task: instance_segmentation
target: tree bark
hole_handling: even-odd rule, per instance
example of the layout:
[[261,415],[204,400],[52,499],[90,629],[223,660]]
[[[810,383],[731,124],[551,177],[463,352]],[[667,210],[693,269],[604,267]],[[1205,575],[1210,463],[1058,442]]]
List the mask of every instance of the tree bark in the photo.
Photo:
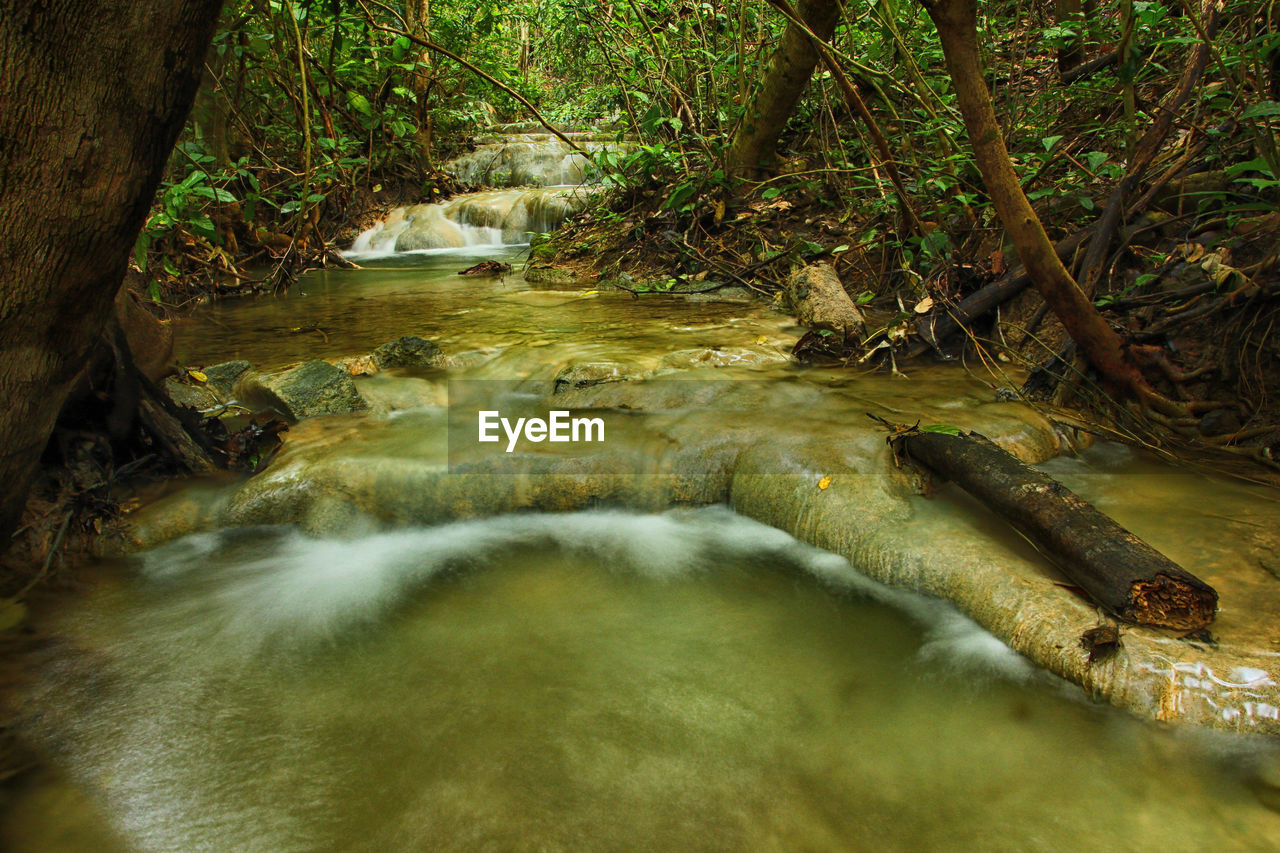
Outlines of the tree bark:
[[[751,97],[742,120],[732,140],[726,159],[727,173],[746,178],[758,178],[767,173],[775,162],[777,142],[820,58],[819,52],[808,34],[793,23],[788,23],[781,40],[770,61],[761,84]],[[843,11],[843,0],[800,0],[796,12],[814,34],[824,41],[830,41]]]
[[[423,48],[417,58],[418,67],[413,74],[412,87],[415,97],[417,131],[415,135],[415,142],[423,163],[429,165],[431,161],[431,148],[433,140],[432,118],[428,94],[432,77],[431,67],[431,52]],[[406,4],[406,23],[410,32],[424,40],[430,40],[430,0],[409,0]]]
[[1066,270],[1020,185],[1019,178],[1012,165],[981,70],[976,27],[976,0],[921,0],[938,31],[950,77],[984,184],[1000,219],[1013,242],[1033,284],[1063,324],[1064,328],[1107,385],[1129,394],[1147,404],[1172,414],[1185,414],[1181,409],[1152,389],[1136,366],[1129,361],[1121,340]]
[[970,493],[1028,537],[1033,543],[1094,601],[1119,618],[1141,624],[1187,631],[1205,628],[1214,618],[1218,596],[1212,588],[1186,571],[1049,476],[1021,462],[981,435],[920,432],[896,440],[910,457]]
[[6,544],[22,508],[42,451],[70,385],[105,326],[124,273],[129,253],[146,217],[167,158],[189,112],[222,0],[185,0],[152,5],[118,0],[63,0],[41,4],[27,0],[0,0],[0,396],[6,403],[0,414],[0,479],[6,486],[0,498],[0,549]]

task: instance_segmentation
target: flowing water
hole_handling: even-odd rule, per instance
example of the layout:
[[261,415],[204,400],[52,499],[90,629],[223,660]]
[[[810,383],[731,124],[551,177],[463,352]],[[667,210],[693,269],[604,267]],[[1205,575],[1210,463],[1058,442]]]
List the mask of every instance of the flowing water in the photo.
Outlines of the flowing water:
[[[643,512],[525,513],[431,525],[397,524],[391,508],[423,499],[392,477],[362,523],[252,526],[198,533],[99,567],[97,583],[78,601],[39,620],[48,641],[19,700],[24,735],[48,765],[13,791],[0,817],[0,849],[24,851],[310,851],[1275,850],[1280,841],[1280,754],[1262,739],[1165,729],[1135,719],[1033,666],[945,602],[870,582],[845,560],[719,507]],[[815,446],[835,448],[865,411],[960,422],[975,411],[998,426],[990,387],[959,369],[919,372],[912,381],[799,369],[785,357],[799,330],[765,304],[531,286],[498,224],[473,214],[492,242],[444,251],[397,252],[369,237],[370,269],[307,274],[286,297],[218,303],[176,326],[181,361],[198,366],[243,357],[260,369],[367,353],[385,341],[412,333],[439,342],[452,361],[444,368],[393,370],[361,380],[362,393],[383,403],[367,413],[302,421],[265,478],[287,484],[336,470],[339,491],[363,495],[366,476],[402,473],[446,456],[448,379],[545,381],[583,364],[627,375],[673,377],[652,415],[673,424],[664,447],[636,444],[651,463],[680,458],[682,436],[811,433]],[[1049,465],[1059,476],[1186,561],[1241,559],[1226,545],[1206,544],[1227,518],[1244,532],[1273,526],[1277,514],[1254,491],[1168,473],[1107,447]],[[1000,552],[1036,555],[947,489],[935,500],[916,499],[914,519],[972,525]],[[483,257],[517,262],[505,278],[464,278],[456,272]],[[181,488],[175,497],[193,507],[239,486],[218,481]],[[714,453],[700,460],[709,479],[719,470]],[[506,195],[471,200],[505,209]]]
[[464,186],[509,188],[465,194],[441,203],[428,203],[396,208],[382,221],[358,236],[348,255],[359,261],[407,252],[426,253],[467,248],[481,249],[528,244],[531,235],[549,232],[585,207],[593,191],[586,186],[591,175],[590,155],[605,150],[622,151],[627,144],[603,141],[588,133],[571,134],[578,151],[550,134],[522,133],[486,137],[477,148],[444,165]]
[[653,515],[594,513],[508,517],[333,542],[271,527],[193,537],[144,555],[134,567],[122,567],[54,627],[62,638],[35,702],[43,708],[30,735],[53,754],[60,772],[29,788],[10,810],[1,836],[14,853],[67,851],[568,850],[1270,850],[1280,835],[1280,817],[1259,806],[1233,764],[1247,744],[1225,741],[1191,742],[1080,700],[940,602],[878,588],[837,558],[718,508]]

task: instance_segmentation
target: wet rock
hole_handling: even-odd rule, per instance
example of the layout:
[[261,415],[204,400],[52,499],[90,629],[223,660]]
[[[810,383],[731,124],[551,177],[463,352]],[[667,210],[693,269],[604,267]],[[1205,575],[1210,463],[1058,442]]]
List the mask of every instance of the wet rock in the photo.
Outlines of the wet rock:
[[701,290],[691,290],[681,295],[687,302],[751,302],[755,297],[746,287],[733,286],[726,287],[714,287]]
[[573,363],[559,371],[554,380],[554,393],[561,393],[567,390],[584,388],[605,383],[623,381],[627,379],[632,371],[628,366],[614,362]]
[[445,363],[446,357],[438,345],[421,337],[406,336],[383,344],[373,352],[373,360],[379,369],[398,367],[438,367]]
[[339,414],[367,409],[367,403],[360,395],[350,375],[325,361],[311,361],[283,373],[252,378],[246,381],[246,390],[249,395],[265,400],[268,404],[294,420],[320,415]]
[[234,396],[234,388],[236,383],[244,373],[251,368],[251,364],[245,360],[235,360],[206,367],[203,371],[206,378],[206,386],[224,400]]
[[549,264],[530,264],[525,271],[525,277],[527,281],[534,283],[563,284],[572,283],[582,280],[583,276],[574,270]]
[[832,265],[825,263],[816,263],[798,269],[789,278],[786,294],[792,309],[800,323],[814,329],[829,330],[843,335],[860,334],[864,331],[865,323],[861,313],[845,291]]
[[755,367],[789,361],[789,355],[777,352],[768,352],[742,348],[697,348],[673,352],[663,356],[660,362],[660,370],[679,370],[704,367]]
[[443,408],[449,404],[447,383],[430,381],[419,378],[378,374],[360,382],[360,392],[368,404],[371,414],[380,415],[434,407]]
[[211,389],[203,385],[183,383],[174,377],[166,377],[162,383],[163,389],[173,403],[200,411],[204,411],[217,407],[221,402],[217,394]]

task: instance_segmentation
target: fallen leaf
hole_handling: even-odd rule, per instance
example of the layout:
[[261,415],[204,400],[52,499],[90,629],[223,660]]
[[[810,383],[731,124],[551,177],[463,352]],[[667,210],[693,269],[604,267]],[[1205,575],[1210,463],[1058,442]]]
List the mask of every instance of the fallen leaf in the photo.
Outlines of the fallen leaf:
[[1005,261],[1004,253],[1002,249],[997,249],[992,253],[991,262],[992,274],[996,276],[1003,275],[1007,268]]
[[719,200],[714,203],[714,220],[715,224],[720,224],[725,215],[725,203],[723,200]]
[[26,616],[26,606],[21,602],[11,598],[7,599],[0,599],[0,632],[21,625]]
[[818,488],[821,490],[826,490],[830,486],[831,482],[831,476],[823,476],[818,483]]
[[926,296],[914,306],[914,312],[918,314],[923,314],[932,309],[934,302],[931,296]]
[[191,370],[188,374],[192,379],[198,382],[203,383],[207,382],[207,376],[203,372],[196,370]]

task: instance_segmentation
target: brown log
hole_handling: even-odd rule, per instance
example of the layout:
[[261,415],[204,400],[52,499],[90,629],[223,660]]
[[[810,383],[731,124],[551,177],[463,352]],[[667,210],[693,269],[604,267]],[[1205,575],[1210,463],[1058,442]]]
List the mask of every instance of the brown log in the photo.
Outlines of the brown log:
[[1120,619],[1140,624],[1186,631],[1202,629],[1212,621],[1218,600],[1218,593],[1046,474],[1023,463],[981,435],[913,432],[894,440],[907,456],[976,497],[1030,539],[1065,575],[1099,605]]

